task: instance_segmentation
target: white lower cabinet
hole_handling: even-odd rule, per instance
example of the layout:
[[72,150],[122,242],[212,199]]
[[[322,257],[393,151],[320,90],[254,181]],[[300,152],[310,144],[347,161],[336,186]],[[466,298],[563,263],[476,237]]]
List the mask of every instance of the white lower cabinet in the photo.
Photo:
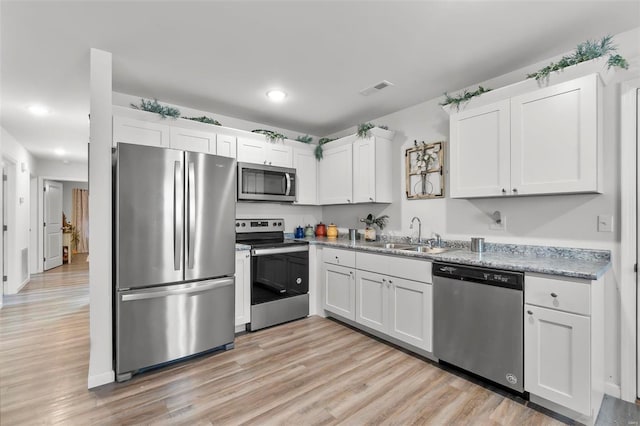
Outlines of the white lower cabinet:
[[402,341],[432,353],[432,330],[433,326],[432,313],[433,302],[432,297],[432,285],[427,283],[392,277],[389,281],[390,289],[388,334]]
[[250,322],[250,281],[251,257],[249,251],[236,251],[235,294],[235,324],[236,328],[241,327]]
[[583,316],[530,305],[525,305],[525,375],[526,390],[534,394],[581,413],[589,415],[590,403],[590,318]]
[[324,290],[323,305],[324,309],[348,319],[355,320],[355,284],[354,269],[350,267],[332,264],[324,262],[322,269],[323,284]]
[[388,280],[386,276],[366,271],[356,270],[356,321],[361,324],[378,331],[387,332],[388,327],[389,309]]
[[603,396],[604,382],[604,290],[603,279],[592,281],[573,278],[560,278],[548,275],[527,273],[525,277],[524,332],[524,386],[532,401],[586,424],[593,424],[596,420]]

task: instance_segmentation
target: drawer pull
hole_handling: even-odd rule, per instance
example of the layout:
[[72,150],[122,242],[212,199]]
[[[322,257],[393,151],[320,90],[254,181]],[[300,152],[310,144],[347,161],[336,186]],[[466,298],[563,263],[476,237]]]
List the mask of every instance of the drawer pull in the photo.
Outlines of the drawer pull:
[[557,296],[557,294],[552,292],[550,295],[554,298],[558,297]]
[[532,315],[533,315],[533,312],[531,310],[527,310],[527,314]]

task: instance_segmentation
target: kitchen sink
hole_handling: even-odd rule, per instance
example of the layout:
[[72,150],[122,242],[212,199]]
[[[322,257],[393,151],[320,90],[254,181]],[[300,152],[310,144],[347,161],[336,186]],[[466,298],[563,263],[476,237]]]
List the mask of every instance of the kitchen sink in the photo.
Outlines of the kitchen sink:
[[414,246],[408,244],[396,243],[372,243],[371,246],[376,247],[391,249],[408,250],[414,248]]
[[450,249],[438,247],[418,246],[410,246],[403,249],[404,250],[410,251],[414,251],[419,253],[436,254],[443,253],[449,250]]

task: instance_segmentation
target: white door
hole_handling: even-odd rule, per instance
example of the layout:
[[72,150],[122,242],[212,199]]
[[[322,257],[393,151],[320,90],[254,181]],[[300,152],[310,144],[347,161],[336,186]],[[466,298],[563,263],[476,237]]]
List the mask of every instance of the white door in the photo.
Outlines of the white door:
[[510,187],[510,108],[509,99],[480,107],[474,108],[451,115],[450,120],[450,194],[452,198],[465,198],[489,196],[508,195]]
[[8,216],[7,207],[7,176],[4,167],[2,169],[2,184],[0,196],[1,200],[2,215],[0,224],[2,227],[2,243],[0,247],[2,264],[2,269],[0,277],[2,277],[2,285],[0,288],[0,302],[3,302],[3,295],[6,291],[4,279],[8,272],[7,271],[8,264],[7,255],[8,240],[7,223]]
[[317,174],[318,162],[315,157],[314,148],[307,146],[295,147],[293,151],[293,166],[296,170],[296,193],[297,197],[296,204],[311,205],[317,205],[317,182],[318,178]]
[[174,149],[205,153],[211,153],[215,154],[216,150],[216,134],[214,133],[182,128],[176,127],[171,127],[170,132],[170,147]]
[[353,145],[353,203],[367,203],[376,201],[376,167],[375,138],[368,138],[366,139],[358,139]]
[[45,180],[44,183],[44,217],[45,221],[44,226],[44,270],[48,270],[55,267],[62,265],[62,218],[63,188],[62,183],[54,181]]
[[393,277],[389,277],[389,283],[390,287],[389,334],[407,343],[430,352],[432,351],[432,285]]
[[585,192],[597,191],[598,187],[598,118],[597,103],[598,75],[594,74],[521,95],[511,99],[511,190],[513,194],[539,194]]
[[275,166],[291,168],[293,160],[292,147],[278,143],[276,144],[272,144],[268,146],[267,153],[267,164]]
[[217,133],[216,138],[216,149],[215,151],[216,155],[228,157],[232,158],[236,158],[236,137],[234,136]]
[[322,271],[324,290],[323,306],[325,310],[332,312],[348,319],[355,320],[355,280],[353,268],[325,263],[323,263]]
[[590,376],[590,319],[584,316],[538,307],[526,304],[524,310],[524,344],[525,390],[533,394],[586,415],[591,415],[590,404],[591,391]]
[[388,303],[388,294],[389,277],[380,274],[358,270],[356,273],[356,322],[378,331],[387,333]]
[[[636,209],[636,216],[638,236],[636,241],[640,241],[640,207],[640,181],[640,173],[636,173],[638,180],[636,188],[636,202],[639,203]],[[636,396],[640,399],[640,337],[636,337],[637,349],[636,355],[637,359],[637,366],[636,370],[637,374],[636,389]],[[636,128],[636,146],[640,145],[640,90],[637,90],[636,97],[636,111],[637,115]],[[636,336],[640,336],[640,291],[638,288],[638,276],[636,273],[636,293],[637,297],[636,312],[637,322],[636,327]],[[636,166],[636,171],[640,166],[640,150],[637,151]],[[636,258],[636,264],[640,264],[640,258]],[[638,251],[636,251],[636,256],[638,256]]]
[[321,205],[326,204],[349,204],[353,202],[352,151],[352,144],[328,148],[324,145],[323,158],[319,164],[320,168],[319,173],[320,178],[319,183],[319,202]]

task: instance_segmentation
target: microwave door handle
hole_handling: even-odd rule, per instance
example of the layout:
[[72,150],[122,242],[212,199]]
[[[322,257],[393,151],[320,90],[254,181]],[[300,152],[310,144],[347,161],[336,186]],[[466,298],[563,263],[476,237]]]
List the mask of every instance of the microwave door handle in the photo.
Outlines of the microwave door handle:
[[290,195],[291,189],[291,180],[290,173],[286,172],[288,173],[285,173],[286,186],[285,195],[288,196]]

